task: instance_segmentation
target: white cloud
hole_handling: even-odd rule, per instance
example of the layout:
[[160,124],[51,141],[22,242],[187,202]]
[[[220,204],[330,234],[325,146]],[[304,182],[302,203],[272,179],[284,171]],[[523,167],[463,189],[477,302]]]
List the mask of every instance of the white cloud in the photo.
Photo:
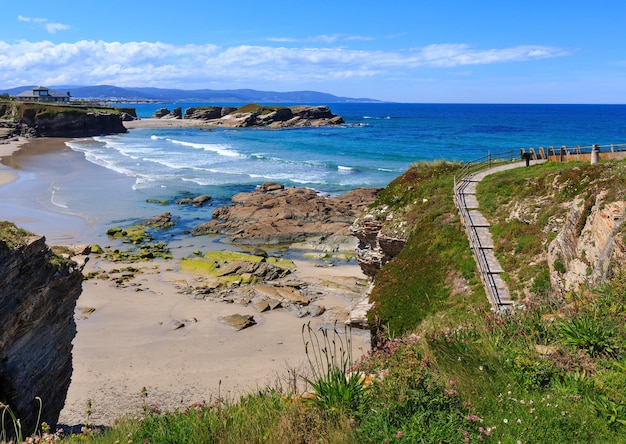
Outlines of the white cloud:
[[67,25],[59,23],[46,23],[44,26],[47,31],[52,34],[56,33],[58,31],[71,29],[69,25]]
[[[111,83],[121,86],[153,86],[195,88],[215,84],[229,85],[238,84],[252,86],[260,83],[285,82],[289,88],[338,79],[358,79],[395,76],[418,77],[414,70],[424,67],[445,68],[462,66],[529,61],[568,55],[564,49],[544,46],[521,46],[493,49],[476,49],[464,44],[436,44],[410,50],[372,51],[323,47],[296,48],[261,46],[220,47],[213,45],[175,45],[157,42],[112,42],[83,40],[73,43],[53,43],[49,41],[8,43],[0,41],[0,85],[12,86],[18,77],[21,84],[45,84],[48,79],[64,78],[66,83],[85,84],[98,84]],[[31,21],[35,19],[19,18],[24,21]]]
[[54,22],[50,22],[47,18],[39,18],[27,17],[18,15],[18,20],[24,22],[31,23],[35,23],[41,25],[49,34],[54,34],[58,31],[67,30],[71,28],[69,25]]
[[330,34],[332,35],[322,34],[324,35],[319,35],[302,38],[280,37],[271,37],[266,39],[267,41],[281,43],[320,43],[329,44],[343,41],[347,42],[352,41],[368,41],[375,40],[371,37],[363,36],[355,36],[343,34]]

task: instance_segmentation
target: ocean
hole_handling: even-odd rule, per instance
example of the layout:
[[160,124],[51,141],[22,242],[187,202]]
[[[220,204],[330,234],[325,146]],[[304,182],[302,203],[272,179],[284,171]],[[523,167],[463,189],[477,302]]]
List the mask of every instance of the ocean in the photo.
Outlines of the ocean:
[[[88,229],[81,234],[87,242],[98,236],[109,226],[126,225],[169,210],[179,222],[171,237],[181,237],[185,231],[210,218],[213,209],[228,203],[235,193],[247,191],[266,181],[280,182],[288,186],[308,187],[329,195],[336,195],[358,187],[383,187],[400,175],[414,162],[435,160],[468,161],[493,153],[532,147],[620,144],[626,142],[626,105],[529,105],[461,104],[339,103],[329,105],[333,113],[342,116],[346,123],[336,127],[279,129],[213,129],[199,128],[135,129],[123,134],[68,141],[64,160],[43,159],[49,165],[57,162],[64,173],[55,177],[51,167],[37,171],[50,185],[38,200],[50,210],[79,217],[86,221]],[[202,106],[197,102],[169,104],[135,104],[138,117],[149,117],[159,108]],[[180,198],[208,193],[212,198],[211,206],[199,209],[174,204]],[[17,192],[25,185],[23,176],[21,183],[7,185]],[[62,229],[48,236],[64,238]]]

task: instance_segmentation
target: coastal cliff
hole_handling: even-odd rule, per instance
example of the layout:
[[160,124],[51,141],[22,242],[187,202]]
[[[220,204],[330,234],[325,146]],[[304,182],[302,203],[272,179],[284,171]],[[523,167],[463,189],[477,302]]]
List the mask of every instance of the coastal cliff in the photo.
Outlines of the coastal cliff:
[[[82,287],[82,273],[74,262],[66,261],[52,253],[45,243],[45,238],[24,231],[7,222],[1,222],[0,227],[0,317],[4,323],[0,333],[0,402],[8,404],[16,417],[20,419],[22,430],[28,435],[43,421],[54,427],[64,404],[72,373],[72,341],[76,333],[74,318],[74,309]],[[42,400],[41,418],[38,425],[39,404],[36,397]]]
[[131,109],[123,110],[111,107],[84,105],[64,105],[35,103],[7,102],[0,104],[0,127],[4,129],[5,137],[12,136],[39,137],[87,137],[106,134],[123,133],[127,131],[122,122],[126,118],[135,112]]

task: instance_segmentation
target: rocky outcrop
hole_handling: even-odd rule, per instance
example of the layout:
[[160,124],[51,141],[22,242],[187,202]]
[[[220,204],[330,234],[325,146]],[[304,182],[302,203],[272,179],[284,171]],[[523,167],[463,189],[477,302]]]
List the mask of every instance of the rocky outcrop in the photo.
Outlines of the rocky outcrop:
[[[186,109],[183,118],[186,119],[190,119],[209,120],[222,118],[223,114],[224,107],[218,106],[206,106],[204,107],[191,107]],[[229,112],[231,112],[236,108],[232,108]]]
[[311,249],[324,246],[334,251],[347,250],[354,250],[357,242],[350,231],[350,226],[365,207],[375,200],[378,189],[356,189],[344,195],[335,197],[325,197],[310,189],[302,188],[286,188],[281,184],[265,183],[252,192],[240,193],[232,197],[232,204],[215,210],[213,214],[213,220],[203,223],[192,230],[193,235],[220,234],[228,236],[233,243],[253,245],[267,245],[290,244],[306,241]]
[[[277,107],[256,105],[252,104],[238,108],[215,106],[198,107],[188,108],[182,115],[184,119],[193,119],[204,120],[209,125],[235,128],[259,126],[273,128],[337,125],[345,123],[342,117],[333,114],[327,106],[305,106]],[[153,118],[181,118],[181,111],[171,111],[166,108],[161,108],[154,113]]]
[[400,253],[406,242],[408,235],[405,229],[406,225],[402,222],[402,218],[390,212],[387,207],[373,208],[361,214],[351,227],[351,232],[359,241],[357,249],[357,259],[364,274],[373,278],[377,273],[387,262]]
[[99,113],[83,113],[79,114],[71,113],[59,113],[51,118],[37,118],[32,124],[38,137],[86,137],[106,134],[123,133],[127,131],[122,122],[121,116],[117,114]]
[[[25,435],[32,433],[37,425],[39,407],[36,396],[42,400],[43,407],[40,420],[54,427],[64,404],[72,373],[72,341],[76,333],[74,318],[75,305],[82,288],[82,274],[77,265],[54,255],[46,245],[45,238],[22,233],[18,240],[8,241],[6,236],[0,237],[0,316],[3,324],[0,333],[0,402],[7,403],[20,422]],[[3,223],[2,233],[18,231],[10,224]]]
[[566,216],[561,222],[556,238],[550,243],[547,256],[552,288],[558,294],[564,294],[570,291],[577,290],[584,284],[595,284],[602,283],[608,270],[609,265],[614,259],[621,260],[626,256],[626,247],[621,237],[615,236],[626,218],[626,201],[605,202],[606,192],[601,192],[592,201],[584,203],[578,198],[569,204],[569,211]]
[[23,123],[10,120],[0,120],[0,143],[6,141],[15,140],[19,137],[37,137],[34,129]]
[[29,103],[12,102],[10,106],[5,106],[5,113],[0,116],[5,119],[0,121],[0,127],[4,129],[0,133],[0,138],[21,136],[26,137],[87,137],[106,134],[123,133],[127,131],[123,124],[123,119],[132,120],[136,118],[135,110],[131,108],[120,109],[111,107],[105,107],[74,105],[35,104]]

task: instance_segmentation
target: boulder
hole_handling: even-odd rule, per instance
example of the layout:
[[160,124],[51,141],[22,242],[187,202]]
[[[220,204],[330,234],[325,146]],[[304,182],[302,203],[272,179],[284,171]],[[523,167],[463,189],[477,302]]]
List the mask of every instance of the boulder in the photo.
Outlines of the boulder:
[[175,108],[174,109],[171,113],[171,117],[178,119],[182,119],[182,108],[179,106]]
[[149,227],[161,229],[166,229],[170,228],[173,224],[172,220],[172,216],[170,212],[166,212],[152,218],[139,222],[137,225],[145,227]]
[[201,195],[192,199],[191,202],[194,206],[202,206],[207,202],[211,200],[211,196],[209,195]]
[[153,117],[154,118],[162,118],[170,114],[171,112],[169,109],[165,108],[160,108],[154,112]]
[[221,322],[225,325],[239,331],[257,324],[252,315],[233,314],[228,316],[220,317],[219,320]]

